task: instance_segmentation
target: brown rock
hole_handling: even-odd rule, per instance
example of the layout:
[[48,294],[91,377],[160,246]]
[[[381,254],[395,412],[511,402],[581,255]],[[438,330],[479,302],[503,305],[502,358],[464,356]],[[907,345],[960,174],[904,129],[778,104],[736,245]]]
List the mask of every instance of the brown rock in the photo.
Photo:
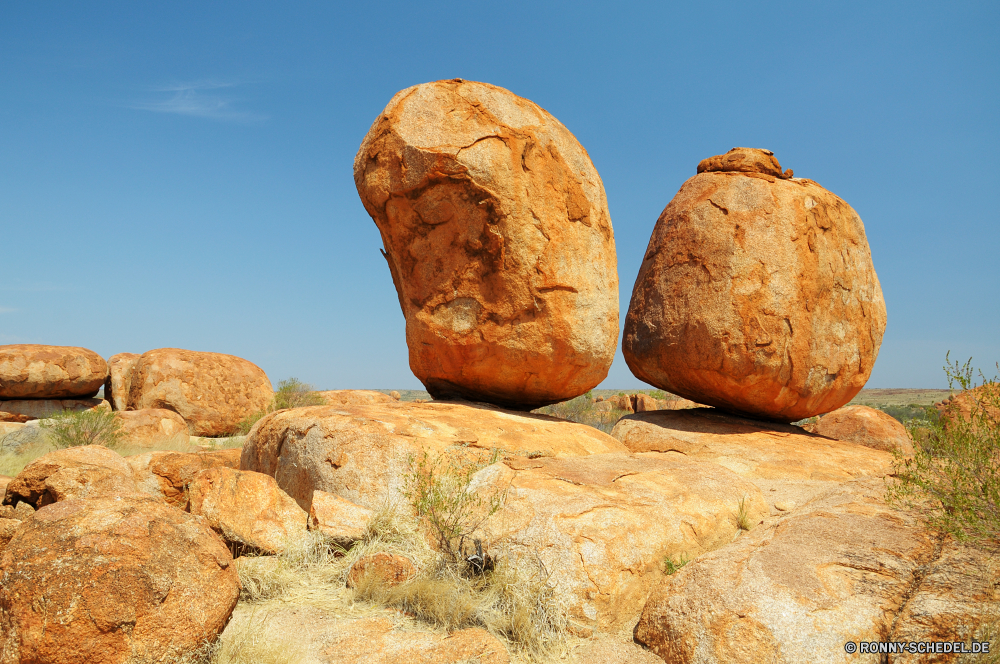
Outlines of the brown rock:
[[[12,433],[21,429],[26,425],[24,423],[14,422],[0,422],[0,442],[8,434]],[[0,449],[4,446],[0,443]]]
[[132,456],[126,458],[134,479],[140,491],[163,500],[173,506],[184,509],[188,506],[187,486],[200,472],[212,468],[224,467],[239,470],[241,449],[228,449],[209,452],[182,453],[172,452],[155,452]]
[[[36,418],[26,415],[14,413],[10,413],[0,410],[0,424],[23,424]],[[1,404],[5,402],[0,402]]]
[[118,496],[135,496],[138,491],[128,463],[116,453],[100,445],[90,445],[60,449],[45,455],[29,463],[7,486],[3,502],[12,506],[23,501],[37,508],[52,503],[74,498],[100,498]]
[[0,518],[0,553],[5,548],[23,522],[22,521],[10,518]]
[[166,348],[146,352],[136,361],[129,378],[128,409],[163,408],[177,412],[188,424],[190,434],[201,436],[219,436],[233,431],[244,418],[266,409],[273,399],[272,385],[261,369],[247,360],[230,355]]
[[611,364],[618,339],[617,269],[613,233],[603,185],[585,150],[565,127],[538,105],[495,86],[455,79],[418,85],[397,93],[371,127],[355,158],[355,180],[362,202],[380,230],[389,267],[405,318],[411,369],[434,398],[458,398],[495,403],[517,409],[530,409],[576,397],[602,382]]
[[93,397],[104,383],[108,369],[105,360],[92,351],[78,347],[53,346],[30,344],[0,346],[0,399],[57,399],[79,397]]
[[54,664],[118,664],[163,661],[189,653],[222,630],[237,602],[240,584],[229,553],[221,539],[195,517],[148,498],[115,499],[69,500],[45,507],[23,526],[0,555],[0,664],[47,662]]
[[118,411],[117,416],[121,422],[126,443],[135,447],[150,448],[165,444],[187,445],[190,439],[187,425],[183,418],[175,412],[170,410],[154,408],[149,408],[140,410],[126,411]]
[[274,476],[280,487],[308,511],[315,490],[331,493],[373,510],[389,500],[404,500],[401,493],[404,477],[410,470],[408,458],[419,458],[425,451],[433,455],[454,451],[486,460],[494,450],[516,455],[559,456],[626,451],[618,441],[591,427],[540,415],[518,413],[464,403],[432,402],[394,402],[368,405],[317,406],[276,412],[266,416],[254,427],[243,448],[241,468]]
[[236,470],[225,467],[216,467],[200,472],[188,485],[188,511],[205,518],[208,524],[228,542],[268,554],[280,553],[292,542],[301,540],[305,534],[308,516],[296,502],[279,488],[273,477],[259,473]]
[[386,585],[394,586],[412,579],[416,574],[416,569],[410,560],[403,556],[384,552],[380,552],[364,556],[356,561],[348,572],[347,581],[347,588],[354,588],[367,576],[378,576]]
[[394,390],[389,392],[389,396],[394,400],[399,401],[401,398],[400,392]]
[[974,426],[980,421],[992,422],[994,426],[1000,426],[1000,383],[987,383],[977,387],[954,394],[934,405],[946,427],[949,420],[960,420],[966,422],[971,420]]
[[698,165],[697,173],[716,172],[725,172],[759,174],[769,175],[776,178],[787,179],[791,178],[792,172],[783,173],[779,163],[771,151],[751,148],[733,148],[727,153],[702,160]]
[[0,495],[6,494],[6,489],[9,484],[14,478],[4,475],[0,475]]
[[836,441],[808,433],[799,427],[740,418],[706,408],[673,411],[658,411],[623,417],[611,433],[634,453],[678,453],[719,464],[756,484],[778,511],[782,511],[776,504],[801,504],[835,485],[860,478],[885,477],[893,472],[892,454],[847,442]]
[[108,360],[109,373],[105,383],[104,397],[110,402],[113,409],[117,411],[127,410],[129,393],[129,379],[133,368],[140,355],[132,353],[121,353],[111,356]]
[[319,531],[330,540],[342,547],[346,548],[363,536],[373,516],[372,511],[332,494],[321,491],[314,491],[310,508],[308,526],[310,530]]
[[9,422],[26,422],[37,419],[45,419],[64,411],[80,412],[89,410],[106,409],[110,410],[110,405],[106,400],[95,398],[86,398],[82,399],[52,399],[10,400],[0,401],[0,416],[7,415]]
[[875,449],[891,452],[896,450],[905,455],[912,455],[914,451],[912,442],[905,427],[898,420],[879,410],[862,405],[849,405],[841,408],[819,418],[817,423],[805,427],[809,431],[830,438],[854,443]]
[[605,632],[633,621],[643,606],[651,586],[661,577],[664,557],[691,558],[729,543],[738,534],[737,517],[742,500],[749,522],[755,527],[769,511],[758,488],[717,464],[685,458],[680,454],[650,455],[606,454],[556,459],[512,459],[480,470],[469,487],[483,495],[506,488],[505,505],[485,523],[483,539],[492,551],[504,551],[506,555],[531,561],[539,557],[574,621]]
[[632,411],[638,413],[659,410],[662,402],[654,397],[642,393],[638,393],[631,396],[633,405]]
[[373,390],[332,390],[330,391],[320,391],[314,393],[322,398],[326,405],[356,405],[391,402],[399,399],[394,399],[389,395]]
[[[818,664],[865,661],[862,655],[845,653],[845,642],[897,640],[907,622],[905,605],[931,585],[923,575],[941,561],[940,543],[922,528],[916,515],[887,507],[882,500],[886,487],[881,479],[867,479],[841,485],[771,525],[752,532],[732,544],[697,559],[666,579],[650,596],[635,631],[636,640],[648,646],[668,663],[724,664],[808,662]],[[929,601],[923,605],[925,612],[933,606]],[[954,594],[948,603],[955,607]]]
[[659,217],[635,285],[625,325],[623,353],[633,373],[647,383],[697,402],[764,419],[790,422],[839,409],[861,390],[871,372],[886,324],[885,306],[861,220],[847,203],[808,179],[783,179],[771,173],[772,155],[741,151],[731,171],[724,156],[716,157],[685,184]]

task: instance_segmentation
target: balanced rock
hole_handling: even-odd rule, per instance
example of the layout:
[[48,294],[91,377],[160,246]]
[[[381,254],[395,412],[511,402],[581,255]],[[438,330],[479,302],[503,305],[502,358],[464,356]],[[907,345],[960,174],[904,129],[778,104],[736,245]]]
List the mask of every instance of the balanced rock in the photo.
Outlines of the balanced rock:
[[625,324],[623,352],[630,369],[641,380],[694,401],[762,419],[790,422],[835,410],[850,401],[867,381],[877,356],[886,323],[885,305],[861,219],[847,203],[812,181],[783,175],[774,157],[768,151],[740,148],[702,163],[658,218],[637,278]]
[[820,417],[816,423],[806,427],[809,431],[832,439],[851,442],[871,448],[890,452],[897,451],[904,455],[912,455],[914,451],[913,444],[905,427],[898,420],[879,410],[863,405],[850,405],[838,409]]
[[887,452],[812,434],[796,426],[739,418],[708,407],[673,411],[663,410],[625,416],[615,426],[611,434],[635,454],[646,455],[683,454],[690,458],[708,461],[721,465],[758,486],[769,503],[778,511],[787,511],[840,484],[862,478],[882,478],[893,473],[893,456]]
[[301,540],[305,534],[307,525],[307,514],[296,502],[278,487],[273,477],[259,473],[236,470],[222,466],[202,471],[188,485],[188,509],[190,513],[204,517],[209,525],[229,543],[267,554],[281,553],[289,545]]
[[27,344],[0,346],[0,399],[58,399],[78,397],[93,397],[104,383],[108,370],[106,361],[94,352],[84,348]]
[[420,462],[425,451],[432,459],[450,453],[478,461],[488,460],[492,453],[528,456],[570,456],[627,451],[620,442],[594,428],[541,415],[520,413],[462,403],[436,402],[393,402],[364,405],[317,406],[278,411],[262,418],[250,433],[242,451],[241,468],[274,476],[280,487],[309,511],[315,490],[331,493],[369,509],[377,509],[388,500],[405,501],[402,492],[406,476],[414,471],[409,461]]
[[174,411],[156,408],[149,408],[140,410],[126,411],[118,411],[116,415],[121,423],[126,444],[141,448],[150,448],[161,445],[171,445],[186,446],[190,438],[187,424],[183,418]]
[[[883,500],[887,488],[881,479],[864,479],[838,486],[784,517],[686,565],[652,592],[635,629],[635,638],[668,662],[680,664],[733,664],[806,662],[824,664],[885,660],[844,652],[846,642],[968,638],[954,630],[949,633],[921,627],[918,617],[928,618],[940,625],[975,624],[990,582],[974,584],[966,577],[964,592],[947,593],[944,567],[952,569],[951,584],[958,582],[963,570],[943,557],[942,542],[923,528],[919,515],[888,507]],[[908,607],[916,599],[921,600],[917,611]]]
[[617,265],[612,227],[603,185],[585,150],[562,124],[539,106],[496,86],[457,79],[417,85],[397,93],[371,127],[354,160],[355,180],[362,202],[380,230],[391,274],[404,316],[411,369],[434,398],[464,398],[525,410],[577,397],[606,378],[616,348],[618,336]]
[[112,408],[117,411],[123,411],[127,409],[129,393],[129,378],[134,365],[141,355],[132,353],[121,353],[111,356],[108,360],[108,376],[105,383],[104,396],[111,404]]
[[118,453],[99,445],[89,445],[66,448],[54,451],[31,462],[7,485],[3,500],[4,504],[13,505],[22,502],[38,507],[72,498],[100,498],[118,496],[134,496],[139,493],[129,465]]
[[227,449],[208,452],[183,453],[177,452],[154,452],[131,456],[126,459],[138,488],[142,492],[162,500],[171,505],[184,509],[188,506],[187,487],[198,474],[207,469],[223,467],[239,470],[242,450],[238,449]]
[[717,464],[674,455],[603,454],[581,457],[527,459],[512,458],[478,471],[468,488],[485,498],[505,490],[504,505],[483,525],[483,541],[513,557],[532,562],[537,555],[576,624],[605,631],[619,628],[641,612],[651,585],[661,578],[663,558],[690,559],[730,543],[739,531],[739,512],[743,511],[749,526],[756,527],[769,511],[760,491],[751,483]]
[[0,557],[0,664],[47,662],[54,664],[115,664],[174,661],[214,639],[224,627],[238,600],[239,580],[229,552],[222,540],[197,518],[149,498],[69,499],[43,508],[20,527]]
[[242,420],[267,408],[273,399],[272,386],[265,373],[258,367],[245,359],[225,354],[166,348],[146,352],[136,360],[127,379],[129,388],[128,409],[163,408],[177,412],[188,424],[190,434],[201,436],[219,436],[233,431]]

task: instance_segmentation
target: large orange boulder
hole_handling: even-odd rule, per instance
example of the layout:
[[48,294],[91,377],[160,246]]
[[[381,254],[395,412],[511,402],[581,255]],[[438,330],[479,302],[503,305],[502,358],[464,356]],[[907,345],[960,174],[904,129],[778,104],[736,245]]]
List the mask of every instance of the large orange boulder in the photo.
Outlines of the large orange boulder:
[[603,184],[584,148],[558,120],[534,103],[496,86],[457,79],[417,85],[397,93],[369,130],[354,161],[355,180],[362,202],[381,232],[387,261],[405,319],[411,369],[435,398],[458,398],[495,403],[517,409],[530,409],[576,397],[600,383],[607,375],[618,340],[618,276],[613,232]]
[[126,446],[142,448],[151,448],[161,445],[171,445],[186,446],[189,441],[188,426],[182,417],[174,411],[155,408],[149,408],[132,411],[118,411],[116,416],[121,423]]
[[21,525],[0,557],[0,663],[45,662],[52,664],[115,664],[172,661],[214,639],[225,625],[237,602],[240,582],[230,554],[223,541],[198,518],[149,498],[67,499],[39,510],[32,519]]
[[130,456],[125,459],[130,469],[139,491],[158,498],[175,507],[186,509],[188,502],[187,487],[198,474],[207,469],[224,467],[239,470],[242,449],[226,449],[207,452],[198,452],[188,453],[159,451]]
[[188,512],[205,518],[209,525],[229,543],[267,554],[283,552],[289,545],[301,541],[306,533],[308,515],[296,502],[278,487],[272,476],[220,466],[200,472],[188,486]]
[[659,217],[637,278],[625,324],[623,352],[631,371],[643,381],[691,400],[757,418],[789,422],[832,411],[852,400],[867,381],[877,356],[886,322],[885,306],[861,219],[847,203],[811,180],[782,175],[776,159],[768,151],[739,148],[701,163],[698,174],[688,180]]
[[104,359],[94,352],[85,348],[28,344],[0,346],[0,399],[58,399],[78,397],[93,397],[104,383],[108,372],[108,366]]
[[893,417],[879,410],[863,405],[850,405],[838,409],[819,418],[816,423],[804,427],[809,431],[832,439],[851,442],[871,448],[890,452],[895,451],[905,455],[912,455],[914,451],[913,445],[905,426]]
[[190,434],[200,436],[218,436],[232,432],[243,419],[268,407],[273,399],[272,385],[263,370],[245,359],[224,354],[165,348],[146,352],[136,360],[127,378],[129,390],[128,409],[161,408],[175,411],[187,422]]
[[72,498],[100,498],[118,496],[135,496],[139,492],[129,465],[118,453],[99,445],[90,445],[65,448],[51,452],[31,462],[6,486],[3,504],[13,505],[22,502],[38,507]]
[[419,461],[425,452],[432,457],[450,453],[483,462],[495,453],[522,456],[577,456],[627,451],[623,445],[610,436],[588,426],[541,415],[521,413],[463,403],[437,402],[393,402],[388,403],[307,407],[278,411],[264,417],[253,427],[243,447],[240,468],[274,476],[279,486],[308,511],[316,490],[331,493],[369,509],[377,509],[388,501],[406,502],[402,491],[413,461]]

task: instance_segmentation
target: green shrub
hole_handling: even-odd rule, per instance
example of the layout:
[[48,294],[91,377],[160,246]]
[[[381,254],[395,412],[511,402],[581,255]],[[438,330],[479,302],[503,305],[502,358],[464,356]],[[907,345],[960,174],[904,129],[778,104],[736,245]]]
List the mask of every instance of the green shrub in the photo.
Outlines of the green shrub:
[[678,571],[687,564],[690,560],[686,555],[682,554],[676,561],[672,556],[668,555],[664,557],[661,568],[664,574],[671,575]]
[[[937,421],[923,420],[908,427],[915,443],[915,454],[911,459],[895,452],[895,481],[888,484],[887,495],[890,504],[920,509],[925,512],[929,525],[962,541],[981,542],[1000,539],[1000,385],[995,380],[988,382],[980,370],[981,388],[969,396],[971,411],[967,414],[955,409]],[[945,370],[951,387],[970,391],[974,386],[971,359],[963,365],[950,362],[946,356]]]
[[54,445],[59,448],[89,445],[103,445],[112,449],[124,443],[124,434],[120,420],[113,411],[100,408],[90,410],[80,411],[62,411],[47,419],[41,421],[40,425],[47,434],[47,439]]
[[254,424],[268,414],[283,409],[320,405],[326,403],[321,396],[316,393],[313,386],[302,382],[293,377],[280,382],[271,403],[266,409],[253,413],[242,419],[232,431],[225,436],[244,436],[248,434]]

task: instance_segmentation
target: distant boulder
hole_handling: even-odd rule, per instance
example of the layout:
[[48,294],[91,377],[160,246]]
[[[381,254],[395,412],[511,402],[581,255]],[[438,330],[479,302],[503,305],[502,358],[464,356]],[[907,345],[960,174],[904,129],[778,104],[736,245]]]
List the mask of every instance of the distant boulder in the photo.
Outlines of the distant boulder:
[[0,399],[59,399],[95,396],[104,383],[108,373],[108,366],[104,359],[96,353],[86,348],[29,344],[0,346]]
[[820,417],[817,422],[806,426],[807,430],[826,437],[855,443],[875,449],[887,451],[898,451],[905,455],[912,455],[914,451],[913,444],[905,427],[898,420],[879,410],[863,405],[849,405],[841,408]]

